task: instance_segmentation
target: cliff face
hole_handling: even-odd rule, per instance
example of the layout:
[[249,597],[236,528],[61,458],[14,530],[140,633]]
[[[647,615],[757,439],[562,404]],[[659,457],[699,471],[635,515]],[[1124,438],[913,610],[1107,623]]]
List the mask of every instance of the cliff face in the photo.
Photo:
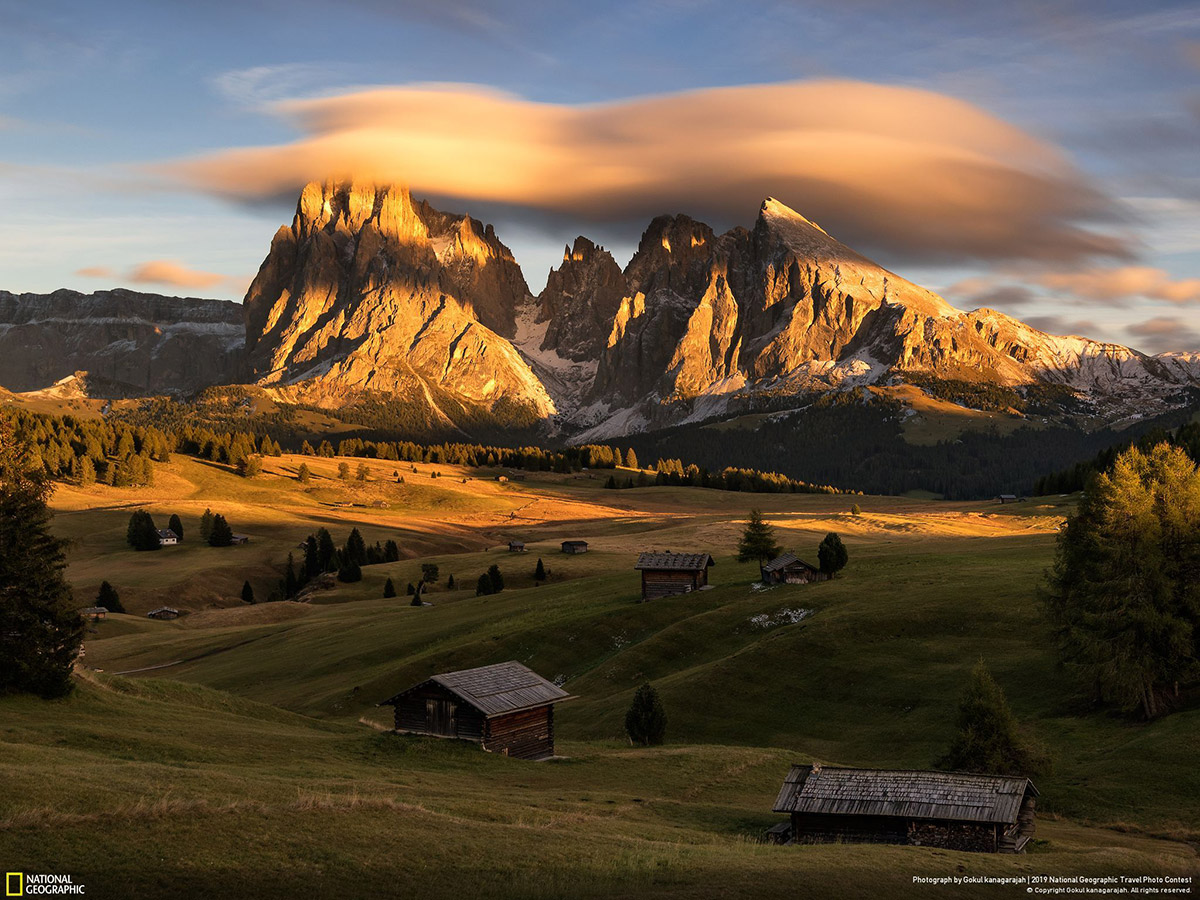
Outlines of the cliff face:
[[0,293],[0,384],[14,392],[42,389],[81,370],[90,373],[89,390],[95,396],[189,392],[211,385],[244,380],[242,311],[240,305],[224,301],[170,297],[118,289],[87,294],[62,289],[48,295]]
[[538,297],[537,323],[547,323],[539,349],[557,352],[560,357],[577,362],[595,361],[600,357],[606,336],[627,289],[625,277],[612,255],[585,237],[576,238],[573,246],[565,248],[562,266],[550,272],[546,286]]
[[516,262],[491,229],[470,218],[442,213],[423,203],[415,203],[405,188],[329,182],[308,184],[301,195],[291,227],[280,228],[245,300],[246,342],[252,374],[262,384],[292,386],[288,394],[326,405],[340,405],[356,391],[380,391],[427,404],[447,419],[455,418],[439,408],[439,398],[448,396],[477,410],[544,418],[554,412],[553,401],[506,335],[514,334],[517,308],[529,301],[528,290]]

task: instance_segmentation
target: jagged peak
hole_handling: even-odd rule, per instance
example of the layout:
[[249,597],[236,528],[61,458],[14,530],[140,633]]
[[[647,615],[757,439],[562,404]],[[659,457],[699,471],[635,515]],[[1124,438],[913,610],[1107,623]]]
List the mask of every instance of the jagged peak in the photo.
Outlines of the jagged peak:
[[827,232],[816,223],[790,207],[773,197],[766,197],[760,207],[760,218],[783,218],[807,225],[828,236]]

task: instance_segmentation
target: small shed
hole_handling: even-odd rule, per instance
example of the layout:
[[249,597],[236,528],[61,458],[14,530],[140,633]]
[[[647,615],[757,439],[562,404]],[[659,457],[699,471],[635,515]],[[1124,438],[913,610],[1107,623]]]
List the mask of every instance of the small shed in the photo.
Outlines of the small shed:
[[1018,498],[1015,494],[1001,494],[996,498],[1001,504],[1017,502]]
[[788,552],[760,566],[761,581],[765,584],[806,584],[830,579],[830,574],[823,572],[818,568],[800,559],[795,554]]
[[160,546],[173,546],[179,544],[179,537],[174,531],[169,529],[157,529],[158,541]]
[[710,554],[702,552],[684,553],[651,551],[640,554],[635,567],[641,574],[643,600],[691,592],[707,585],[707,569],[715,564]]
[[526,546],[523,541],[510,541],[508,544],[508,552],[526,552]]
[[795,765],[788,775],[774,805],[774,811],[790,814],[792,843],[852,842],[905,844],[967,851],[1022,853],[1033,834],[1037,790],[1028,778],[917,770],[881,770]]
[[243,545],[249,543],[250,539],[248,535],[235,533],[231,538],[231,545]]
[[566,691],[517,662],[510,661],[488,666],[436,675],[378,704],[394,706],[396,731],[457,738],[479,742],[485,750],[523,759],[542,759],[554,756],[554,703],[574,698]]
[[588,549],[588,542],[581,540],[568,540],[562,542],[561,549],[562,553],[575,554],[587,553]]
[[108,613],[107,608],[100,606],[93,606],[80,609],[79,612],[82,617],[89,617],[96,621],[105,619]]
[[175,619],[180,616],[180,612],[174,608],[164,606],[154,609],[147,613],[148,617],[153,619],[166,620]]

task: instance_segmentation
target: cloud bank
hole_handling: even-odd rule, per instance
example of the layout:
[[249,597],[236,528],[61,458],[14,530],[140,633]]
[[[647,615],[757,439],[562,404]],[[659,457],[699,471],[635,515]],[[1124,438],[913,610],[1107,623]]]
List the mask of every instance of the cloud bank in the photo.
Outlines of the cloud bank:
[[103,266],[83,267],[74,273],[79,276],[123,281],[136,284],[152,284],[191,289],[202,289],[220,286],[234,291],[245,290],[244,280],[220,274],[191,269],[173,260],[152,260],[134,266],[122,276],[109,267]]
[[307,181],[335,176],[407,184],[419,195],[595,222],[643,221],[663,212],[686,212],[721,224],[748,223],[762,197],[776,195],[852,245],[930,262],[1029,260],[1063,262],[1094,256],[1130,256],[1128,240],[1100,230],[1121,220],[1117,204],[1089,181],[1058,149],[967,103],[929,91],[848,81],[811,81],[700,90],[584,106],[539,103],[471,85],[419,85],[360,90],[331,96],[275,102],[267,108],[301,132],[293,143],[229,150],[155,166],[153,170],[202,190],[246,201],[291,194]]

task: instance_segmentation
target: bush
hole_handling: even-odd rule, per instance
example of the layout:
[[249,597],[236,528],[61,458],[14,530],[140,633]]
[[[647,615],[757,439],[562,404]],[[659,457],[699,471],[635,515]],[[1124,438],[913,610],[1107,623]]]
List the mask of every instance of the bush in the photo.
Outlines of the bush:
[[422,580],[428,583],[437,583],[439,574],[439,568],[436,564],[428,563],[421,564]]

